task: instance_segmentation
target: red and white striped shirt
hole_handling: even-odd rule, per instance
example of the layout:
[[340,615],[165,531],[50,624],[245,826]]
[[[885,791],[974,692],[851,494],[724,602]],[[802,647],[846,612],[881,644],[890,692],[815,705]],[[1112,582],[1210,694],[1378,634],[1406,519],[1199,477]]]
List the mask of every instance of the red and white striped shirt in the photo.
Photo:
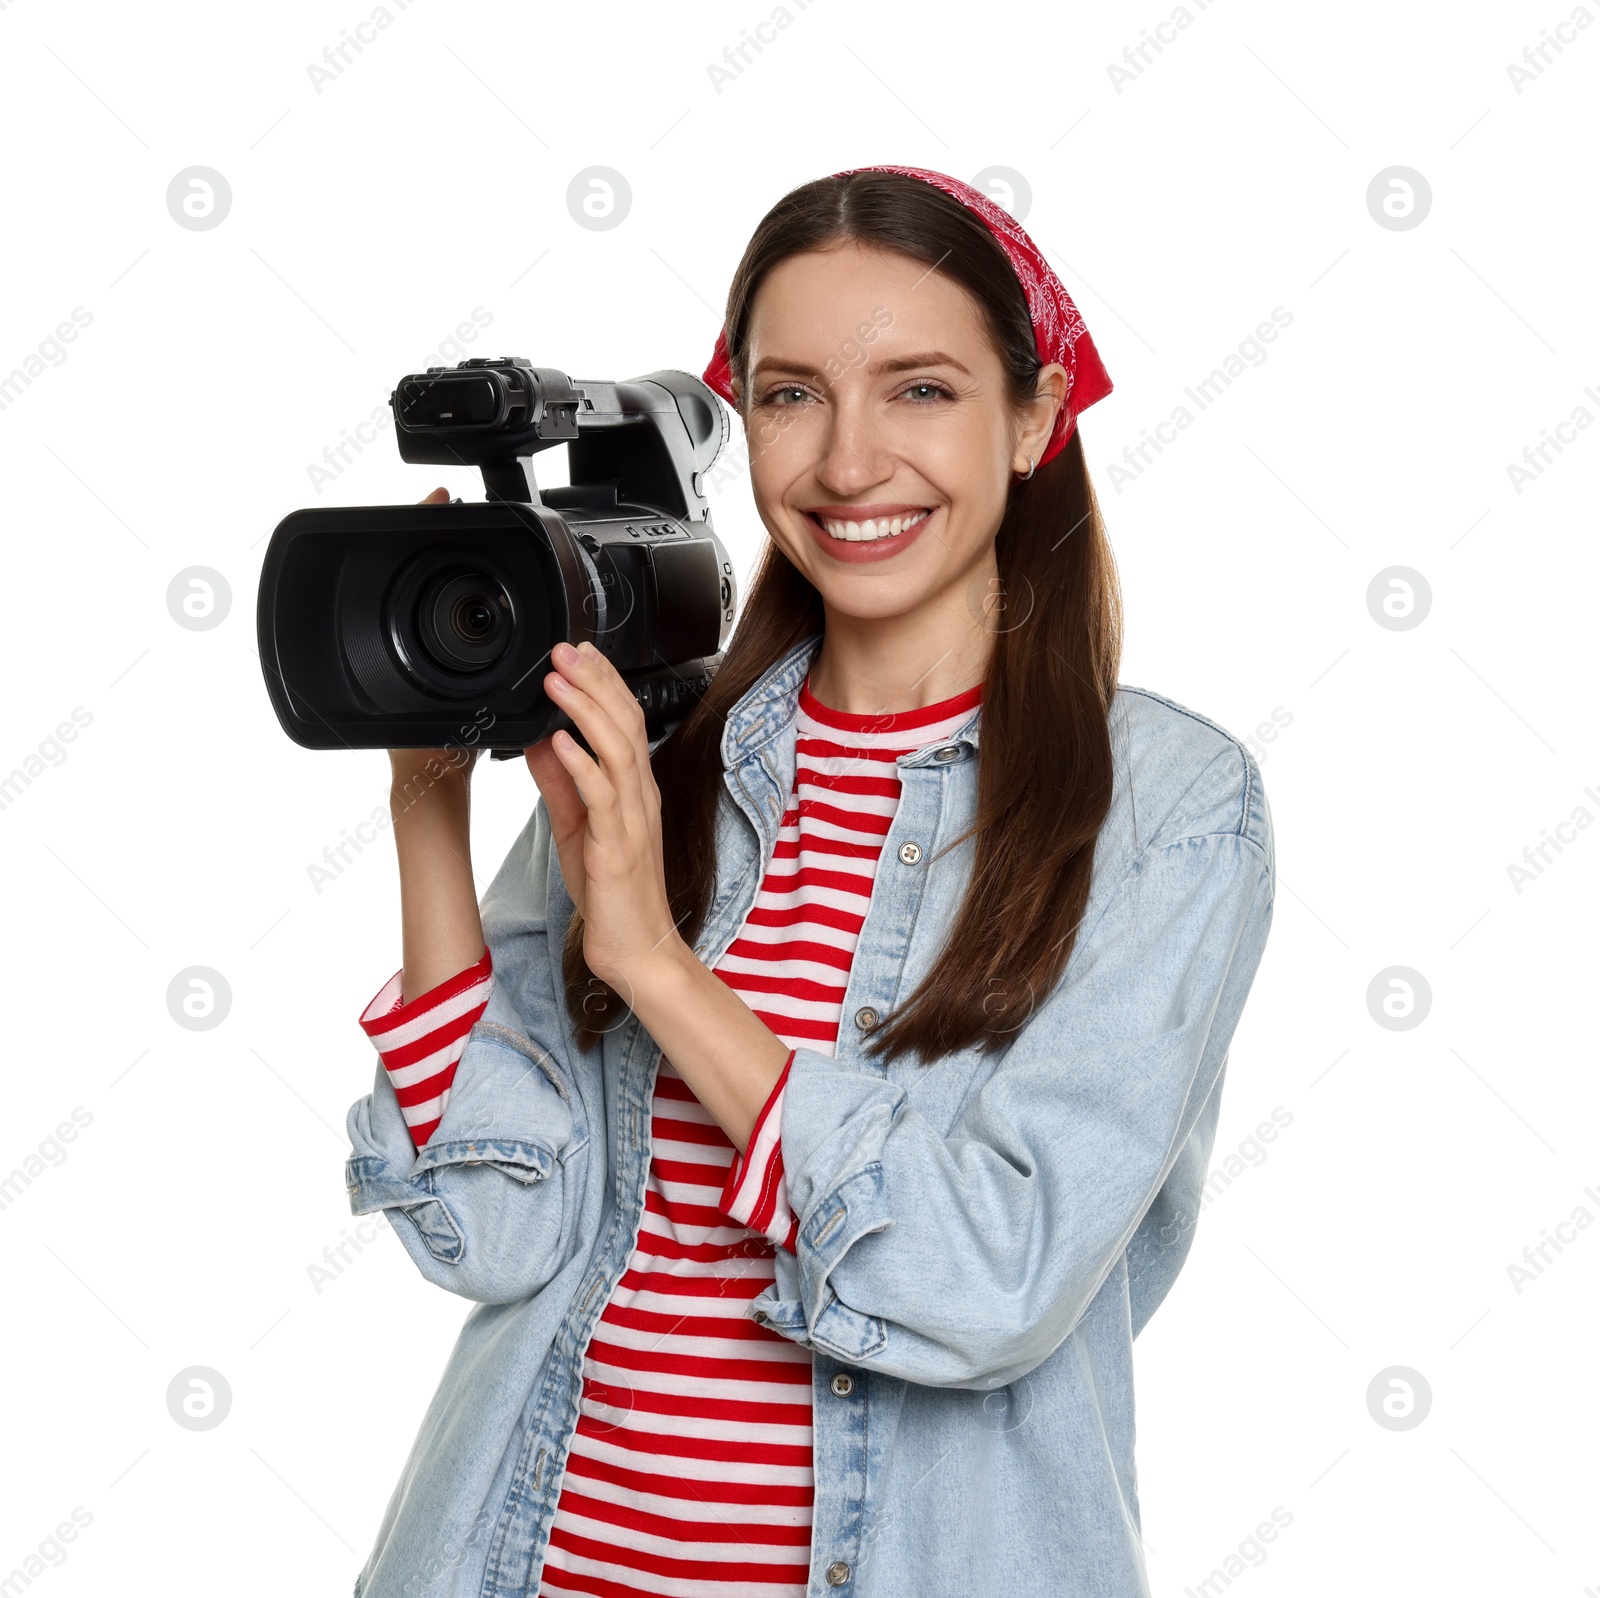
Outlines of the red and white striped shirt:
[[[901,795],[895,756],[946,740],[980,705],[982,684],[921,710],[875,715],[838,712],[815,699],[805,679],[794,718],[796,780],[766,873],[745,923],[713,969],[791,1050],[742,1155],[664,1055],[658,1058],[644,1211],[632,1253],[585,1352],[580,1406],[540,1583],[538,1598],[803,1598],[807,1586],[813,1497],[810,1351],[749,1319],[748,1304],[774,1279],[774,1248],[794,1249],[798,1221],[789,1208],[781,1155],[782,1100],[795,1047],[834,1055],[845,989],[883,844]],[[467,1035],[493,992],[488,950],[476,965],[403,1005],[398,972],[359,1018],[389,1071],[406,1122],[419,1149],[438,1124]]]

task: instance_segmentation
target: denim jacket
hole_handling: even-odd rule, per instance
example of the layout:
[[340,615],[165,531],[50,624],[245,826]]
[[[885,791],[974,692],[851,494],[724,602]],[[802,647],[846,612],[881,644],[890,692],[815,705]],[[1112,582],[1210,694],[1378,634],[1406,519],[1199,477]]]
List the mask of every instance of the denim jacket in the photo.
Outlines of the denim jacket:
[[[1133,1341],[1170,1288],[1190,1248],[1216,1125],[1228,1048],[1268,937],[1274,895],[1273,828],[1256,761],[1228,732],[1168,699],[1124,685],[1112,701],[1115,794],[1095,847],[1090,898],[1065,972],[997,1055],[964,1048],[929,1065],[864,1058],[860,1030],[910,993],[939,952],[971,872],[973,842],[939,853],[974,817],[980,712],[945,744],[898,757],[902,791],[848,980],[836,1057],[799,1047],[788,1072],[780,1144],[799,1239],[750,1311],[813,1354],[814,1495],[809,1598],[1147,1598],[1134,1453]],[[628,1258],[642,1213],[657,1046],[630,1012],[590,1050],[576,1048],[563,996],[560,955],[571,906],[541,800],[484,897],[482,912],[497,983],[466,1044],[441,1124],[418,1153],[380,1061],[373,1091],[350,1108],[347,1182],[353,1214],[383,1210],[424,1278],[473,1302],[355,1585],[356,1598],[533,1598],[578,1414],[584,1350]],[[776,661],[730,712],[723,735],[715,895],[694,952],[713,967],[753,905],[794,780],[794,746],[784,736],[820,634]]]

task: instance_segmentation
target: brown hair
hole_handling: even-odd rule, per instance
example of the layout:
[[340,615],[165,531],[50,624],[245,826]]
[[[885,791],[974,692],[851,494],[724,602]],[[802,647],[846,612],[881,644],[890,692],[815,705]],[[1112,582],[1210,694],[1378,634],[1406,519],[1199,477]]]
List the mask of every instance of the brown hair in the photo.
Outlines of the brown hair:
[[[976,820],[949,848],[977,837],[970,879],[945,945],[925,979],[864,1041],[863,1048],[881,1060],[914,1050],[926,1064],[963,1047],[1000,1050],[1053,989],[1066,965],[1088,897],[1095,840],[1111,804],[1113,772],[1108,716],[1120,665],[1123,610],[1115,566],[1076,428],[1064,449],[1027,479],[1014,479],[994,546],[1005,612],[996,621],[982,698]],[[926,183],[897,173],[864,172],[815,180],[787,194],[759,223],[733,278],[724,318],[730,361],[748,430],[747,325],[754,294],[772,266],[798,254],[851,242],[893,250],[937,270],[966,289],[982,309],[1016,408],[1035,396],[1040,360],[1025,297],[1006,255],[983,222],[958,201]],[[715,822],[725,778],[720,746],[725,720],[737,702],[781,656],[825,628],[821,595],[770,539],[707,695],[653,752],[652,768],[661,796],[666,885],[679,933],[692,947],[703,926],[715,885]],[[574,913],[563,952],[567,1006],[584,1049],[626,1017],[627,1006],[583,961],[581,915]]]

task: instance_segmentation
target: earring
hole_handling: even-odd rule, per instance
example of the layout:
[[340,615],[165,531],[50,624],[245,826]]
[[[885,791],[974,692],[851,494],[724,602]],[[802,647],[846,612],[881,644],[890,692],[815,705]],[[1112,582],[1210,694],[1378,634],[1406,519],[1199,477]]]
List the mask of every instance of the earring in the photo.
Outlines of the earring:
[[1027,481],[1034,475],[1035,465],[1034,457],[1030,454],[1029,459],[1029,468],[1026,474],[1018,474],[1018,481]]

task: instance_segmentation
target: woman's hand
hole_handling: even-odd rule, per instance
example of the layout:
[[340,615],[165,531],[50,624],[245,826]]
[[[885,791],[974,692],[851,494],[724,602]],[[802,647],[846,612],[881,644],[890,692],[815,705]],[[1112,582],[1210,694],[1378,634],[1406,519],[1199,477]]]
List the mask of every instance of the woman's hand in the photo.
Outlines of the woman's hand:
[[644,713],[611,662],[586,642],[577,649],[563,642],[554,647],[544,684],[553,702],[571,718],[599,759],[592,758],[564,730],[527,748],[524,756],[546,804],[566,886],[584,921],[584,956],[590,969],[629,1002],[632,985],[645,969],[680,953],[665,882],[659,794],[651,768]]
[[566,886],[583,917],[583,954],[594,975],[611,985],[679,1070],[698,1099],[742,1153],[745,1149],[791,1050],[699,957],[679,933],[671,915],[665,880],[660,795],[652,773],[644,714],[615,667],[593,646],[557,644],[544,687],[595,751],[592,758],[564,730],[529,747],[524,755],[545,800]]

